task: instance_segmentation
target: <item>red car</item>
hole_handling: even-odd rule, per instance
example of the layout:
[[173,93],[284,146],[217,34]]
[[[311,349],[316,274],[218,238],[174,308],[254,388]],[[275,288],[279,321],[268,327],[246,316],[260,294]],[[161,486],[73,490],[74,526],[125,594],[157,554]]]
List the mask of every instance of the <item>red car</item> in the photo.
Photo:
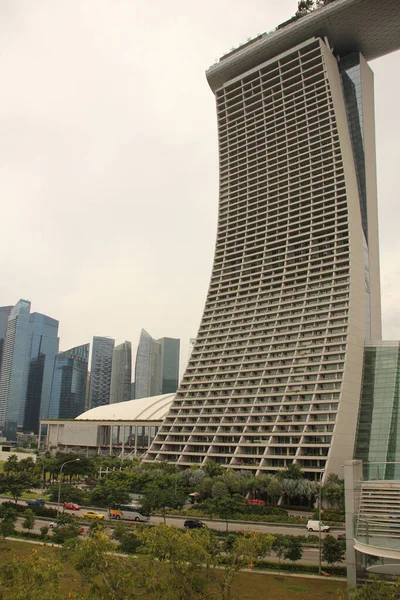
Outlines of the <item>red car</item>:
[[74,503],[70,502],[67,502],[63,504],[63,509],[70,510],[80,510],[81,507],[78,505]]

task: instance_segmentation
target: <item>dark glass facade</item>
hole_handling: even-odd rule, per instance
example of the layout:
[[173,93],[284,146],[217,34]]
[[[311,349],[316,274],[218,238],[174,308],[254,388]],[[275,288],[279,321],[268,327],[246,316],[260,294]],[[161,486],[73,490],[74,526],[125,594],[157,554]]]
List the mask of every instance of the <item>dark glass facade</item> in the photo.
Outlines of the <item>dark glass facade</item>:
[[28,377],[25,400],[20,419],[24,430],[38,433],[40,419],[48,416],[54,369],[59,346],[58,330],[59,322],[54,319],[40,313],[32,313],[29,318],[29,356]]
[[89,343],[60,353],[57,357],[54,373],[49,414],[49,418],[73,419],[85,411],[85,401],[88,369]]
[[106,405],[110,403],[111,374],[112,368],[112,362],[115,340],[110,338],[104,337],[94,336],[93,339],[91,365],[90,387],[89,394],[89,408],[94,408],[98,406]]
[[393,463],[400,463],[400,434],[399,419],[400,397],[400,342],[381,342],[376,344],[368,344],[365,348],[364,360],[363,383],[358,423],[355,453],[355,459],[359,459],[366,463],[365,479],[400,479],[400,464]]
[[162,359],[162,388],[161,393],[164,394],[176,392],[179,384],[179,368],[180,346],[180,340],[172,338],[161,338],[159,341],[162,349],[161,353]]

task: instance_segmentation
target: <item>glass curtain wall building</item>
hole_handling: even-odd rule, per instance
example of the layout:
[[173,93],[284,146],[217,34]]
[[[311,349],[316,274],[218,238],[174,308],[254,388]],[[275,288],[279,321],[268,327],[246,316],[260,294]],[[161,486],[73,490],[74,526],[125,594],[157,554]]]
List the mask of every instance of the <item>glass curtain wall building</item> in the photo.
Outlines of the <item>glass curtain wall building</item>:
[[150,335],[146,330],[142,329],[138,346],[135,365],[135,399],[145,398],[155,396],[161,394],[162,381],[161,376],[161,345],[154,339]]
[[87,385],[88,373],[89,344],[84,344],[58,354],[56,361],[52,386],[50,407],[48,418],[53,419],[74,419],[84,411]]
[[15,440],[18,426],[20,422],[20,415],[24,414],[26,396],[30,351],[29,335],[30,329],[29,324],[30,302],[22,299],[12,308],[8,319],[3,351],[3,358],[0,379],[0,429],[7,439]]
[[1,368],[3,352],[4,344],[6,335],[8,319],[10,315],[13,306],[6,306],[4,307],[0,307],[0,374],[1,372]]
[[25,402],[20,411],[20,423],[25,431],[31,431],[37,433],[40,420],[48,415],[49,410],[51,390],[55,363],[59,347],[58,328],[60,322],[43,314],[37,313],[32,313],[29,318],[29,367]]
[[179,369],[180,347],[180,340],[172,338],[162,338],[158,340],[161,346],[161,375],[162,379],[161,388],[161,393],[164,394],[172,393],[177,391],[179,382]]
[[396,479],[400,481],[400,342],[382,342],[378,344],[367,344],[365,350],[363,383],[358,424],[355,454],[354,458],[364,461],[364,479]]
[[125,340],[125,342],[115,347],[113,353],[111,377],[110,400],[111,404],[130,400],[132,398],[131,393],[132,361],[132,355],[131,342]]
[[89,400],[89,408],[94,408],[99,406],[110,404],[111,371],[112,367],[112,359],[115,340],[110,338],[94,336],[93,338],[90,379]]
[[192,355],[175,399],[146,459],[173,461],[185,468],[212,460],[231,468],[273,473],[295,462],[310,479],[319,479],[327,472],[341,473],[343,462],[353,456],[362,377],[364,341],[381,339],[380,291],[375,159],[373,74],[359,52],[339,61],[329,45],[329,39],[310,36],[294,45],[292,35],[277,53],[282,34],[277,32],[272,43],[267,35],[224,57],[206,73],[216,98],[218,122],[220,185],[218,228],[213,269],[204,312]]
[[135,399],[151,397],[162,394],[172,393],[177,390],[179,381],[179,373],[180,339],[164,337],[157,340],[153,339],[148,332],[142,329],[136,357],[135,372]]

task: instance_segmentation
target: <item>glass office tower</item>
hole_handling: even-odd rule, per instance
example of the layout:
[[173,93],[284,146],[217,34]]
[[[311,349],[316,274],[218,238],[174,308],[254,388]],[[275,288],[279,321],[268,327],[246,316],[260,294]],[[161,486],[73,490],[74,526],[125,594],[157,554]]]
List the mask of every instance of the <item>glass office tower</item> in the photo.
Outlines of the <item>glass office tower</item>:
[[380,293],[376,195],[373,83],[372,71],[359,53],[338,61],[327,40],[311,35],[293,45],[293,35],[279,33],[261,37],[226,56],[208,70],[207,77],[216,98],[218,122],[220,185],[218,228],[213,269],[204,312],[192,355],[172,407],[147,456],[147,460],[169,460],[183,467],[215,461],[229,468],[271,473],[296,463],[310,479],[319,479],[328,472],[341,473],[343,462],[353,456],[363,365],[364,341],[381,339]]
[[110,403],[116,403],[126,401],[132,399],[131,392],[132,362],[132,357],[131,342],[125,340],[125,342],[115,347],[113,351],[111,378],[110,399]]
[[0,379],[0,429],[8,440],[16,440],[17,426],[21,423],[20,416],[24,410],[25,404],[30,353],[29,328],[30,302],[22,299],[12,308],[7,321],[7,326],[3,350],[3,358]]
[[179,381],[179,371],[180,339],[164,337],[157,340],[153,339],[148,332],[142,329],[136,357],[135,372],[135,398],[143,398],[163,394],[172,393],[177,390]]
[[0,307],[0,374],[1,372],[1,368],[3,352],[4,345],[6,334],[8,319],[12,310],[13,306],[6,306],[4,307]]
[[161,372],[161,345],[154,339],[150,335],[146,330],[142,329],[136,356],[135,369],[135,399],[150,397],[161,394],[162,385]]
[[60,322],[43,314],[37,313],[32,313],[29,318],[29,359],[27,387],[25,401],[20,410],[20,423],[25,431],[38,432],[40,419],[48,417],[51,391],[55,362],[59,347],[58,328]]
[[92,408],[110,403],[110,393],[111,379],[112,359],[115,340],[110,338],[93,336],[89,395],[89,408]]
[[162,394],[172,393],[177,391],[179,382],[179,369],[180,347],[180,340],[172,338],[162,338],[158,340],[161,346],[161,378],[162,376],[161,391]]
[[89,344],[85,344],[60,353],[57,355],[52,385],[50,406],[48,418],[55,419],[74,419],[85,411],[85,403],[88,375]]

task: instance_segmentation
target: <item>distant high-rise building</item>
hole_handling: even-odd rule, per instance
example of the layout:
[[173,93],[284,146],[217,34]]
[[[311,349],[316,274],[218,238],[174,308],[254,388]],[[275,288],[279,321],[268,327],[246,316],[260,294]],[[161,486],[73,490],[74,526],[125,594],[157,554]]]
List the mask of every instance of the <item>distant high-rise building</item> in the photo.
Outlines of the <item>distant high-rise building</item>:
[[142,328],[136,359],[135,372],[135,399],[175,392],[178,386],[179,372],[179,358],[180,340],[172,338],[162,338],[158,340],[154,339]]
[[190,360],[196,342],[196,338],[190,338],[189,343],[188,360]]
[[20,408],[20,415],[19,424],[23,424],[23,430],[37,432],[40,420],[47,417],[49,412],[50,399],[54,368],[59,346],[58,329],[59,322],[43,314],[37,313],[32,313],[29,318],[29,358],[27,386],[25,402]]
[[135,367],[135,399],[144,398],[161,394],[162,381],[161,380],[161,345],[146,332],[143,328],[140,336],[139,345],[137,351]]
[[180,339],[169,338],[165,337],[158,340],[161,345],[161,375],[162,379],[161,386],[161,393],[164,394],[176,392],[179,382],[179,368],[180,346]]
[[111,370],[112,368],[112,358],[115,340],[110,338],[93,336],[91,366],[89,400],[89,408],[92,408],[110,403]]
[[84,412],[88,375],[89,344],[85,344],[60,353],[57,355],[54,373],[49,414],[49,418],[59,419],[73,419]]
[[1,366],[2,360],[3,350],[6,334],[8,319],[12,310],[13,306],[6,306],[4,307],[0,307],[0,374],[1,372]]
[[131,385],[132,363],[132,357],[131,342],[125,340],[125,342],[115,347],[113,351],[111,378],[110,399],[110,403],[115,403],[131,400]]
[[5,436],[9,439],[16,439],[17,428],[20,423],[20,415],[25,406],[29,361],[29,330],[30,302],[22,299],[11,309],[8,319],[3,350],[3,357],[0,378],[0,428]]

